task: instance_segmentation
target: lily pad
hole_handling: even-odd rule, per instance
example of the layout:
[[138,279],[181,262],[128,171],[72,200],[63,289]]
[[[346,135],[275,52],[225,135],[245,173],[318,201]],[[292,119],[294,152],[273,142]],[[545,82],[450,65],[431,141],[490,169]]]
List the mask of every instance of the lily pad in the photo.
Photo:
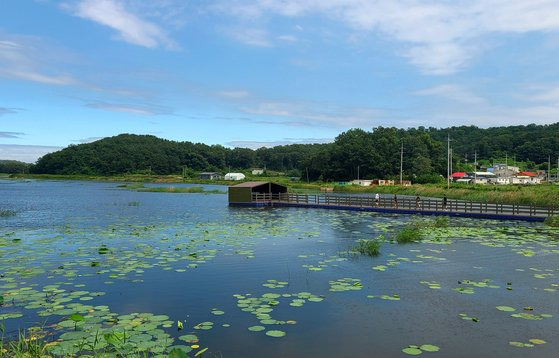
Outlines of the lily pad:
[[271,331],[267,331],[266,334],[267,335],[271,337],[279,338],[284,336],[287,334],[283,331],[277,330],[269,330]]
[[248,327],[248,330],[251,331],[256,332],[265,330],[265,327],[257,325],[255,326]]

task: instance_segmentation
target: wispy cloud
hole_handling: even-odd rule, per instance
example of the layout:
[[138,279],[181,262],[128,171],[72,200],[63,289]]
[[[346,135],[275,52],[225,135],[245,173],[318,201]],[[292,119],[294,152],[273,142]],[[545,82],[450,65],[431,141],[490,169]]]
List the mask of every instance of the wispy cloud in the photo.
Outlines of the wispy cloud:
[[106,138],[104,137],[87,137],[89,138],[78,139],[73,141],[81,144],[94,142],[101,139]]
[[115,112],[121,112],[139,115],[151,116],[158,115],[164,115],[171,114],[174,112],[170,109],[165,107],[153,105],[139,105],[131,104],[115,103],[111,103],[100,101],[95,101],[97,102],[86,103],[85,106],[90,108],[99,109]]
[[57,70],[54,66],[50,66],[46,59],[49,55],[50,51],[45,51],[44,46],[39,38],[28,36],[7,35],[0,33],[0,77],[23,80],[53,85],[70,85],[78,83],[72,76]]
[[228,91],[220,91],[216,92],[217,95],[223,97],[227,98],[236,99],[246,98],[250,96],[250,92],[243,90],[230,90]]
[[29,145],[4,144],[0,144],[0,159],[11,160],[16,160],[29,163],[34,163],[39,158],[45,155],[45,154],[60,150],[62,147],[49,146]]
[[21,108],[14,108],[0,107],[0,116],[8,114],[14,114],[22,110]]
[[287,99],[282,100],[258,97],[246,90],[240,89],[234,90],[213,92],[213,95],[229,102],[238,111],[247,115],[217,119],[238,120],[257,124],[272,125],[297,126],[302,127],[306,126],[311,127],[317,126],[344,129],[355,127],[369,128],[378,124],[378,120],[386,114],[384,109],[369,107],[356,107],[339,105],[328,102]]
[[22,132],[7,132],[3,131],[5,132],[0,132],[0,138],[22,138],[20,137],[26,134]]
[[363,107],[344,107],[328,103],[305,101],[278,101],[262,100],[257,101],[253,104],[241,107],[240,110],[245,113],[259,116],[276,117],[280,119],[279,123],[292,126],[322,126],[336,128],[363,127],[369,128],[375,125],[382,114],[383,110],[377,108]]
[[285,138],[281,140],[271,141],[230,141],[225,144],[232,147],[237,147],[255,149],[266,147],[268,148],[277,146],[295,144],[309,144],[318,143],[320,144],[333,142],[334,139],[330,138]]
[[541,88],[539,85],[535,92],[527,95],[522,96],[523,99],[535,102],[546,102],[555,104],[559,104],[559,86],[553,86],[545,88]]
[[457,102],[468,104],[478,104],[486,102],[484,98],[475,94],[467,89],[457,85],[449,84],[444,84],[429,88],[428,88],[413,92],[412,94],[423,96],[435,96],[441,98],[448,99]]
[[90,20],[113,29],[118,33],[117,38],[129,43],[149,48],[153,48],[161,46],[171,49],[175,49],[179,47],[167,34],[164,29],[155,23],[142,19],[128,10],[121,1],[114,0],[82,0],[74,4],[65,3],[62,7],[76,16]]
[[[474,0],[466,2],[459,1],[403,0],[320,0],[213,0],[212,9],[238,18],[241,23],[252,23],[256,19],[269,18],[274,15],[292,18],[317,15],[336,21],[344,25],[350,30],[365,34],[380,33],[401,43],[401,54],[424,73],[436,75],[447,75],[457,72],[469,64],[471,60],[487,48],[487,37],[494,34],[523,34],[537,31],[547,33],[559,30],[559,2],[552,0],[527,1],[523,0]],[[366,42],[368,36],[361,36]]]
[[482,127],[509,125],[523,125],[532,123],[543,124],[556,123],[559,117],[559,88],[553,86],[531,85],[527,84],[516,90],[516,99],[513,104],[504,105],[500,103],[494,103],[479,97],[463,88],[452,85],[442,85],[414,93],[418,95],[431,95],[459,102],[462,105],[446,106],[440,105],[435,111],[423,114],[419,119],[424,123],[419,125],[444,127],[458,124],[463,125],[476,125]]
[[228,28],[223,30],[223,33],[244,44],[253,46],[262,47],[271,47],[272,43],[266,30],[261,28],[254,28],[237,27],[233,28]]

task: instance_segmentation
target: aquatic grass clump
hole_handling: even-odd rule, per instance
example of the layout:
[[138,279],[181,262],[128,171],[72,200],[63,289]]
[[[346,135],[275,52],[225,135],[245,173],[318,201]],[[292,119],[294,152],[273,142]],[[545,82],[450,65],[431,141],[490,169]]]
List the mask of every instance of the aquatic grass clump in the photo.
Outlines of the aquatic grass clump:
[[212,194],[224,194],[226,193],[217,189],[211,190],[207,190],[204,188],[199,186],[184,188],[179,188],[171,186],[172,187],[157,187],[141,188],[136,191],[143,192],[154,192],[177,193],[191,193]]
[[381,241],[378,239],[363,239],[357,241],[357,245],[354,247],[354,251],[358,252],[361,254],[371,256],[371,257],[380,255]]
[[4,209],[0,209],[0,217],[11,217],[16,215],[16,212],[14,210]]
[[143,188],[145,188],[145,186],[143,184],[139,183],[136,183],[132,184],[121,184],[116,187],[130,189],[135,190]]
[[434,221],[433,220],[432,227],[437,228],[447,228],[449,224],[449,220],[448,216],[439,216]]
[[410,243],[420,241],[422,236],[421,227],[418,223],[409,223],[400,230],[396,235],[396,241],[400,244]]
[[0,357],[47,357],[49,356],[46,351],[49,344],[45,339],[47,333],[42,329],[37,327],[19,331],[17,336],[12,340],[6,340],[4,336],[5,330],[4,323],[0,321]]
[[544,220],[544,224],[551,227],[559,227],[559,216],[549,216]]

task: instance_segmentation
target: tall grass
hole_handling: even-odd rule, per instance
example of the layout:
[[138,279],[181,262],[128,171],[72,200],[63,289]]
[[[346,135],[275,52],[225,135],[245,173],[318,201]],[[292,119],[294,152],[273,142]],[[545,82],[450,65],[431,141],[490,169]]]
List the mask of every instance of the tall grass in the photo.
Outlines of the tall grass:
[[11,340],[6,340],[4,334],[5,327],[3,322],[0,322],[0,357],[19,357],[40,358],[51,357],[47,352],[48,342],[44,339],[45,335],[43,329],[33,330],[20,330],[16,338]]
[[0,217],[11,217],[16,215],[16,212],[12,210],[6,209],[0,209]]
[[157,187],[141,188],[136,191],[143,192],[153,192],[176,193],[193,193],[214,194],[225,194],[225,192],[216,189],[214,190],[207,190],[202,187],[197,187],[179,188],[170,186],[172,187]]
[[421,226],[419,223],[413,222],[406,225],[396,233],[396,241],[400,244],[410,243],[419,241],[422,237]]
[[448,216],[439,216],[432,222],[431,226],[437,228],[444,228],[448,227],[449,223],[449,219]]
[[559,216],[550,216],[545,219],[544,224],[551,227],[559,227]]
[[377,186],[371,187],[349,186],[334,186],[334,192],[357,193],[379,193],[409,195],[417,195],[425,197],[442,197],[446,195],[449,199],[456,199],[469,201],[505,204],[510,204],[531,205],[549,207],[559,206],[559,186],[546,184],[538,185],[482,185],[452,184],[449,190],[446,185],[432,184],[426,184],[422,185],[414,185],[410,187],[396,186]]
[[380,253],[381,243],[380,238],[376,239],[366,239],[358,240],[356,245],[353,250],[362,254],[370,256],[378,256]]

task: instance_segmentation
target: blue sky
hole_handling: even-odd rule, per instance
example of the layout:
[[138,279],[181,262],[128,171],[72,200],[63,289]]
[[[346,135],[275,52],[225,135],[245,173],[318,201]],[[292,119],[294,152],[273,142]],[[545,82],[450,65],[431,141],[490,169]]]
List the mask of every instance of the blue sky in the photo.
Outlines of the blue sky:
[[559,120],[559,2],[555,0],[247,0],[65,0],[0,0],[0,159],[16,159],[32,162],[47,151],[122,133],[152,134],[163,138],[252,148],[293,143],[328,142],[345,130],[353,128],[475,125],[482,127],[536,123],[553,123]]

